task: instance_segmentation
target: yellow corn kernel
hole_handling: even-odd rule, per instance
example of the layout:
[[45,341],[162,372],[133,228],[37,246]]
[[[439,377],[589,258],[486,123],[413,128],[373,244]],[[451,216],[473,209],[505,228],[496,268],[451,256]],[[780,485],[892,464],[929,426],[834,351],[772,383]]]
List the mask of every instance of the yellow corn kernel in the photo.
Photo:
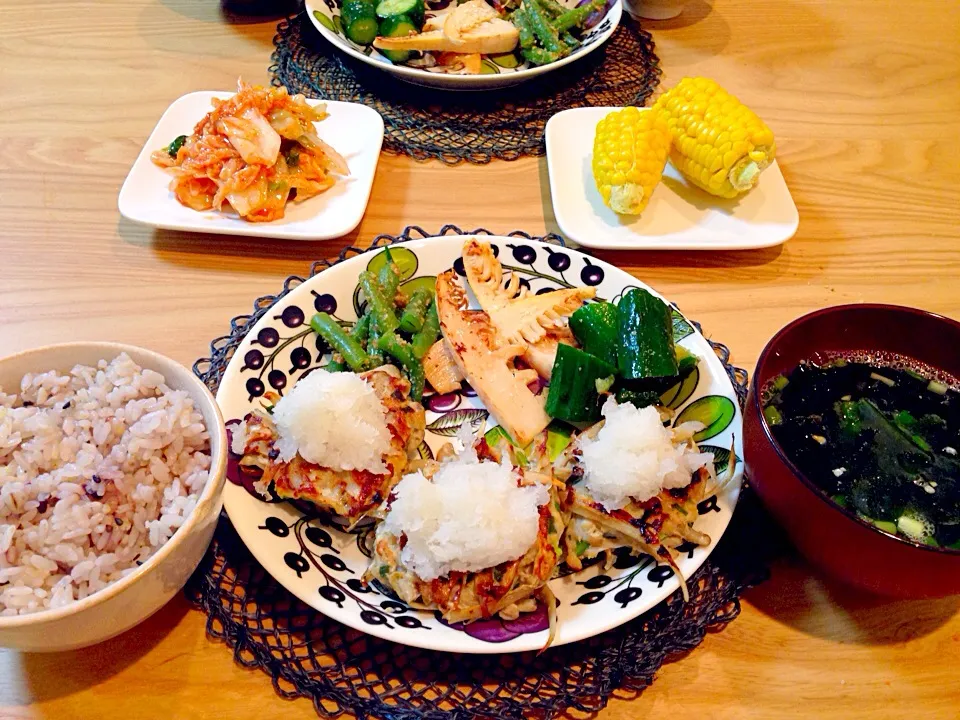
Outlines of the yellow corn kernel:
[[758,116],[719,86],[715,81],[705,78],[685,78],[659,98],[654,108],[663,115],[671,137],[670,158],[675,167],[690,181],[709,193],[726,198],[735,198],[755,185],[761,172],[774,160],[776,149],[773,133]]
[[670,134],[665,115],[651,110],[641,110],[634,106],[608,113],[597,125],[594,139],[592,169],[597,188],[606,205],[619,214],[637,215],[643,211],[661,177],[670,149]]

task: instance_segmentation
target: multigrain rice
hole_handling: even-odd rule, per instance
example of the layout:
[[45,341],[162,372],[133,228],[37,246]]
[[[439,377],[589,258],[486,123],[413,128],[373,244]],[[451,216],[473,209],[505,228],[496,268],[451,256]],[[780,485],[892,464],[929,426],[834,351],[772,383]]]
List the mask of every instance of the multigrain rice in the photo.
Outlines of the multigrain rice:
[[111,361],[101,360],[96,367],[77,366],[66,376],[54,371],[25,375],[16,395],[13,388],[0,388],[0,617],[64,606],[89,595],[132,572],[162,546],[186,520],[208,478],[210,467],[209,436],[201,415],[186,391],[171,390],[160,373],[139,367],[124,353]]

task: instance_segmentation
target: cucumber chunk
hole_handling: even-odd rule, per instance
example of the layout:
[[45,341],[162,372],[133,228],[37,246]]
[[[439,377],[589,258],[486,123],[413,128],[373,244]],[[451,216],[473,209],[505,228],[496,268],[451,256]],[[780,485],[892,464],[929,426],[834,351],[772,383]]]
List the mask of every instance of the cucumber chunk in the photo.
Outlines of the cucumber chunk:
[[618,363],[621,377],[629,379],[673,377],[678,375],[679,369],[673,334],[671,308],[665,303],[641,288],[633,288],[624,294],[618,303],[618,328],[619,332]]
[[552,372],[546,405],[546,412],[553,418],[575,422],[592,422],[600,419],[603,399],[597,389],[597,381],[607,378],[615,373],[614,366],[569,345],[560,343]]
[[[407,18],[416,26],[417,32],[423,27],[425,16],[425,4],[424,0],[381,0],[376,7],[376,13],[378,17],[385,19],[402,16]],[[381,35],[388,36],[382,32]]]
[[378,35],[378,24],[373,0],[344,0],[341,9],[341,17],[345,36],[350,40],[359,45],[370,45]]
[[[404,37],[409,35],[418,33],[418,29],[412,21],[405,15],[398,15],[389,17],[381,21],[380,26],[379,33],[381,37]],[[401,64],[409,60],[413,53],[406,50],[379,50],[380,53],[394,64]]]
[[617,361],[618,329],[618,311],[615,305],[605,301],[601,301],[584,305],[573,313],[570,319],[570,328],[586,352],[612,365],[616,365]]

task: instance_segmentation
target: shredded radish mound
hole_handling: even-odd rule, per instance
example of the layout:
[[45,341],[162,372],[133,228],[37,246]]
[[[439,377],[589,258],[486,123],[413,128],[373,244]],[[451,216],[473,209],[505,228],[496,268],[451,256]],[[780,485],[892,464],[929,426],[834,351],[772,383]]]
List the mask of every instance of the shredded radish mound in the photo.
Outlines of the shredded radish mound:
[[675,445],[671,431],[663,426],[656,407],[637,408],[629,403],[619,404],[610,396],[601,410],[606,421],[594,440],[583,436],[580,441],[581,461],[584,471],[584,486],[592,498],[609,510],[621,509],[632,499],[642,502],[654,497],[664,489],[681,488],[689,484],[695,471],[713,462],[713,454],[692,451],[686,444]]
[[281,461],[288,462],[298,453],[305,461],[336,470],[361,470],[380,475],[388,471],[383,458],[390,449],[391,434],[387,425],[386,412],[374,389],[360,377],[352,373],[332,373],[318,369],[303,378],[274,406],[273,417],[279,437],[276,443]]
[[549,490],[543,485],[517,487],[518,475],[508,463],[498,464],[488,460],[478,461],[475,453],[469,452],[442,464],[430,481],[420,472],[406,475],[394,490],[396,496],[384,521],[384,530],[398,536],[405,533],[406,541],[401,554],[401,563],[423,580],[433,580],[454,571],[471,572],[479,571],[522,557],[536,541],[539,527],[539,507],[549,501]]

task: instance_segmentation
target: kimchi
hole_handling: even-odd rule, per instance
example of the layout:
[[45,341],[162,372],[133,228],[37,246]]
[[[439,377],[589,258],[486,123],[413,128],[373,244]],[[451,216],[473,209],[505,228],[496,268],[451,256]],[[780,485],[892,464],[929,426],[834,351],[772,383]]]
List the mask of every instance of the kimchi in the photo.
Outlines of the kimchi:
[[170,188],[180,203],[192,209],[224,211],[226,204],[242,218],[251,222],[268,222],[282,218],[288,201],[301,201],[319,194],[333,186],[337,177],[350,174],[345,159],[317,135],[314,123],[329,117],[324,104],[310,106],[302,95],[290,95],[285,88],[267,88],[249,85],[240,80],[237,94],[226,100],[212,99],[213,109],[195,127],[191,135],[178,137],[168,146],[155,151],[151,157],[155,164],[167,170],[173,177]]

